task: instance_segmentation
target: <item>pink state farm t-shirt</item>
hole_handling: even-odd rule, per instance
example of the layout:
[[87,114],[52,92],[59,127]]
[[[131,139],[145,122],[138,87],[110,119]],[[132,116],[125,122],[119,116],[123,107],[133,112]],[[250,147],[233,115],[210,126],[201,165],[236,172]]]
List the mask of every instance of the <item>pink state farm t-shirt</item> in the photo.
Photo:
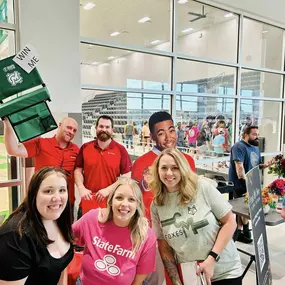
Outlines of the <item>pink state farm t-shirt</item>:
[[132,233],[128,227],[118,227],[111,221],[103,224],[98,221],[98,216],[100,209],[96,209],[88,212],[72,226],[77,245],[85,245],[80,276],[83,284],[88,285],[98,284],[103,285],[119,284],[122,285],[131,285],[134,279],[136,274],[148,274],[155,271],[156,247],[156,236],[149,227],[146,239],[136,254],[133,253],[130,233]]

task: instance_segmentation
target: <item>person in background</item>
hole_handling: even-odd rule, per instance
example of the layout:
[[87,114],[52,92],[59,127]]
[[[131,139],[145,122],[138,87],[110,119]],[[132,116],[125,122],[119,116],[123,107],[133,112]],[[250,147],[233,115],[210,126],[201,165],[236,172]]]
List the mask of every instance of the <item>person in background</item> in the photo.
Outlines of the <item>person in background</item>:
[[208,121],[204,120],[201,126],[201,128],[197,138],[197,145],[200,154],[205,154],[208,150],[210,147],[210,140],[211,134],[210,129],[208,123]]
[[185,158],[180,152],[172,148],[170,149],[165,149],[156,159],[151,169],[151,179],[150,186],[154,191],[154,199],[151,209],[151,213],[152,227],[156,234],[158,239],[158,247],[166,270],[170,279],[168,284],[183,285],[183,276],[179,275],[178,264],[183,263],[199,261],[200,269],[196,271],[198,275],[203,272],[206,278],[207,284],[220,285],[242,285],[242,270],[240,258],[238,252],[232,239],[233,234],[236,228],[236,224],[234,216],[231,210],[231,206],[217,189],[213,185],[212,183],[203,178],[198,177],[191,169]]
[[130,123],[132,122],[128,120],[127,124],[124,127],[124,136],[126,147],[127,148],[129,148],[129,144],[130,142],[130,146],[133,150],[133,137],[135,134],[135,129],[133,123]]
[[66,285],[66,278],[65,269],[73,257],[73,248],[71,244],[73,241],[73,237],[71,229],[70,206],[68,200],[67,179],[63,170],[53,167],[45,167],[36,172],[31,179],[27,195],[19,207],[14,211],[0,228],[0,285],[33,285],[37,284],[46,285]]
[[[258,126],[249,126],[244,129],[242,136],[242,140],[234,144],[231,149],[230,161],[229,174],[229,181],[234,182],[234,189],[233,193],[235,198],[242,197],[246,192],[245,174],[250,170],[255,167],[259,165],[259,169],[264,169],[269,166],[273,164],[273,161],[270,161],[264,164],[261,164],[261,157],[260,152],[258,147],[259,141],[259,137]],[[252,243],[251,235],[249,227],[249,223],[247,219],[237,216],[237,230],[235,234],[234,239],[244,243]]]
[[232,119],[230,119],[232,118],[228,119],[228,122],[226,127],[228,132],[228,136],[229,134],[228,141],[230,147],[232,143],[232,136],[233,130]]
[[23,143],[18,143],[18,141],[11,125],[8,119],[4,119],[4,141],[8,155],[25,158],[34,158],[35,162],[35,171],[47,166],[52,166],[64,169],[66,173],[68,181],[69,200],[72,208],[72,218],[73,214],[75,200],[74,183],[74,171],[76,159],[80,148],[75,144],[72,141],[78,129],[78,124],[74,119],[67,117],[60,122],[55,136],[48,138],[41,138],[41,137],[30,140]]
[[141,129],[142,144],[143,148],[143,152],[145,151],[145,147],[148,146],[150,146],[150,130],[148,125],[148,121],[145,121],[143,124],[142,131]]
[[85,215],[73,225],[73,232],[78,244],[85,245],[82,267],[80,275],[80,280],[76,284],[93,285],[96,279],[96,284],[107,285],[116,284],[141,285],[149,273],[155,271],[156,239],[155,235],[149,227],[147,219],[144,216],[144,208],[141,191],[137,184],[134,180],[127,178],[119,178],[114,189],[112,191],[109,196],[106,209],[100,209],[92,210]]
[[182,130],[181,122],[178,122],[177,125],[177,131],[176,129],[177,135],[177,146],[180,147],[184,147],[184,145],[185,133],[183,129]]
[[224,156],[224,144],[225,142],[224,131],[221,127],[218,131],[218,135],[216,135],[213,141],[214,150],[216,155],[216,156],[220,157]]
[[217,122],[217,126],[214,130],[214,137],[219,135],[219,131],[222,129],[224,133],[223,136],[224,136],[224,140],[225,140],[223,144],[223,147],[224,151],[228,151],[229,147],[228,142],[228,138],[229,136],[227,128],[225,126],[225,121],[223,120],[221,120]]
[[[75,177],[75,181],[78,188],[80,198],[84,200],[84,204],[88,210],[95,207],[106,207],[107,198],[114,186],[117,179],[120,175],[128,177],[131,175],[132,164],[129,155],[124,147],[112,139],[113,129],[113,119],[109,116],[105,115],[101,115],[96,122],[96,133],[97,139],[86,143],[81,146],[76,162]],[[82,202],[79,207],[78,214],[79,218],[82,214]]]
[[187,133],[189,147],[193,147],[196,148],[197,144],[197,138],[199,134],[198,124],[199,123],[195,122],[192,127],[188,132],[188,135]]

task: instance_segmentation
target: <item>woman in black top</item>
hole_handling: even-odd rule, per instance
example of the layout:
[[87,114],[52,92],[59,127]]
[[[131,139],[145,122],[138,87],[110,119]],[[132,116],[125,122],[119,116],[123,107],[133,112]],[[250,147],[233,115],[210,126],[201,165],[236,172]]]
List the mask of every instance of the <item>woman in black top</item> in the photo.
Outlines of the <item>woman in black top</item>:
[[67,266],[73,257],[73,250],[71,245],[73,238],[71,230],[70,207],[68,200],[67,183],[66,177],[63,170],[52,167],[45,167],[34,174],[31,180],[28,191],[27,196],[20,206],[13,212],[7,220],[0,228],[0,285],[7,285],[11,284],[16,285],[51,285],[64,284],[64,271]]

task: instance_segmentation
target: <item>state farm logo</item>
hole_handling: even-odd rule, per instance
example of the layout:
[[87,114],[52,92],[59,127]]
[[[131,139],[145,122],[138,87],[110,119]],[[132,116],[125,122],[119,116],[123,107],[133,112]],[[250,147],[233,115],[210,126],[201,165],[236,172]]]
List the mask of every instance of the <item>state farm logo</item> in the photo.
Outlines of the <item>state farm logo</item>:
[[97,260],[94,262],[94,266],[100,271],[106,271],[112,276],[116,276],[120,274],[120,270],[118,266],[115,265],[116,261],[116,259],[114,256],[110,255],[105,255],[103,258],[103,260]]

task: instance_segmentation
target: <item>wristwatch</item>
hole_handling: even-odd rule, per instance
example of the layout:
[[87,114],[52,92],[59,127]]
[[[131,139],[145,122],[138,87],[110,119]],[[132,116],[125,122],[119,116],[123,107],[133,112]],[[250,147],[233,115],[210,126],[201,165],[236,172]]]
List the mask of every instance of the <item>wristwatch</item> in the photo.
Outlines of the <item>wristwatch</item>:
[[213,251],[210,251],[208,255],[212,256],[215,260],[217,263],[219,261],[220,257],[218,254]]

